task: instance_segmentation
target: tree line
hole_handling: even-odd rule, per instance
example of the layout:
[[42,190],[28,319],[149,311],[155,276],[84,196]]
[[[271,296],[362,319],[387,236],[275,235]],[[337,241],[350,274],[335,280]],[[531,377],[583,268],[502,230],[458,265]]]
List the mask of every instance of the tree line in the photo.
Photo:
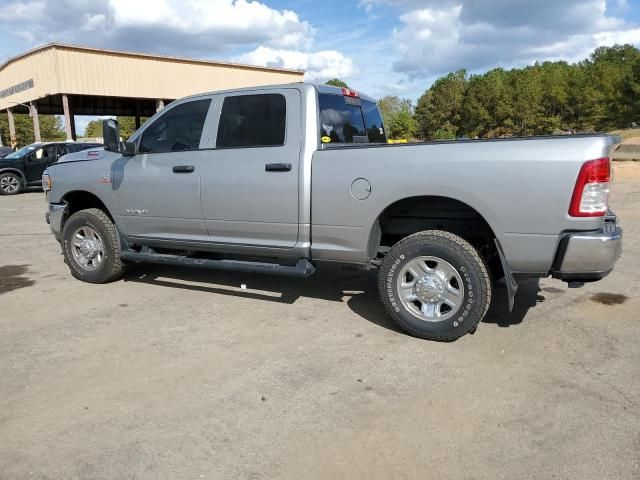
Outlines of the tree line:
[[414,106],[410,100],[392,96],[383,97],[378,102],[389,138],[400,138],[428,140],[463,138],[484,138],[603,131],[630,127],[640,122],[640,50],[630,44],[598,48],[586,59],[572,65],[563,61],[537,63],[524,68],[508,70],[496,68],[482,74],[469,74],[464,70],[453,72],[439,78],[427,89]]
[[[41,135],[42,139],[46,141],[64,140],[66,137],[62,120],[60,117],[45,115],[40,115],[39,120]],[[16,134],[17,145],[20,147],[33,143],[35,141],[32,118],[27,114],[14,114],[14,122]],[[4,146],[10,146],[10,137],[7,113],[0,115],[0,136]]]
[[[123,117],[117,117],[121,137],[126,140],[136,131],[135,117],[121,116]],[[99,138],[103,136],[102,127],[102,118],[100,118],[89,121],[86,127],[84,135],[87,138]],[[148,119],[148,117],[141,117],[140,121],[140,125],[143,125]]]
[[[484,138],[582,132],[606,131],[634,126],[640,122],[640,49],[627,44],[596,48],[586,60],[572,64],[562,61],[537,63],[524,68],[507,70],[496,68],[482,74],[468,74],[464,69],[453,72],[439,78],[427,89],[414,106],[411,100],[394,96],[386,96],[378,101],[388,138],[429,140],[461,138]],[[60,140],[65,138],[61,117],[40,115],[40,124],[42,140]],[[34,142],[32,119],[27,115],[14,114],[18,145],[22,146]],[[136,128],[133,117],[119,117],[122,138],[128,138]],[[88,123],[85,137],[102,137],[102,128],[100,119]],[[4,144],[10,144],[7,114],[0,114],[0,134]],[[332,79],[326,84],[348,87],[342,80]]]

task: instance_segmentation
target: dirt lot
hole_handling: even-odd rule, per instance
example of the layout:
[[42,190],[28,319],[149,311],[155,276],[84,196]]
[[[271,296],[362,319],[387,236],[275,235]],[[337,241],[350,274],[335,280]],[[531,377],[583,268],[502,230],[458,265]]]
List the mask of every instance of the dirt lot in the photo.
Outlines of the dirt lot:
[[498,291],[495,305],[477,332],[449,345],[422,341],[397,332],[378,304],[373,274],[322,272],[306,281],[225,273],[206,273],[148,266],[132,269],[123,281],[101,286],[81,283],[71,278],[43,218],[45,204],[41,192],[0,198],[0,479],[289,479],[475,478],[640,479],[640,174],[640,163],[619,167],[612,201],[625,229],[625,251],[616,271],[603,281],[575,291],[552,279],[522,284],[514,313],[506,315],[504,291]]

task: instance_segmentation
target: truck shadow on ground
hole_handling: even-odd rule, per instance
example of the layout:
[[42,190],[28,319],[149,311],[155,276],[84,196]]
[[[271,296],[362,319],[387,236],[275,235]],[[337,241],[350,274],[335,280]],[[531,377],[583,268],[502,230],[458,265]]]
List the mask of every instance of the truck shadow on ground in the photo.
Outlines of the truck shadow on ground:
[[[345,269],[330,267],[319,268],[316,274],[307,279],[243,273],[227,271],[188,269],[162,265],[138,264],[129,267],[123,281],[173,288],[287,304],[293,304],[300,298],[311,298],[346,303],[350,310],[364,319],[377,325],[396,332],[401,332],[385,311],[378,296],[376,272]],[[535,306],[539,297],[539,280],[532,280],[521,283],[512,313],[508,311],[506,288],[500,282],[496,285],[491,306],[483,322],[505,327],[520,324],[531,307]],[[241,285],[246,285],[246,289],[242,289]]]

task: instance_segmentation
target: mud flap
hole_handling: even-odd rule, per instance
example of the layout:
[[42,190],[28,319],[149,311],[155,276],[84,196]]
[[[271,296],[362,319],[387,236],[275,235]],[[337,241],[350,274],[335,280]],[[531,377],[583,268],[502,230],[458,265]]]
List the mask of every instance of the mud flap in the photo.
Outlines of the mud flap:
[[513,310],[515,296],[517,292],[518,288],[518,284],[513,277],[509,268],[503,251],[501,246],[497,238],[494,240],[499,256],[501,264],[503,269],[506,286],[507,288],[509,313]]

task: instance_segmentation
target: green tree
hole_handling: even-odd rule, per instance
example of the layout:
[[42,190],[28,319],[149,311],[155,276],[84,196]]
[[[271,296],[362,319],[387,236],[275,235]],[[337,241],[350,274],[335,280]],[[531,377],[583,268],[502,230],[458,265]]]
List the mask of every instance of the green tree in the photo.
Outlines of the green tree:
[[514,70],[512,73],[512,86],[514,91],[513,104],[513,133],[520,136],[533,135],[540,132],[539,128],[541,124],[543,115],[541,82],[539,71],[536,67],[529,67],[522,70]]
[[427,138],[438,139],[454,138],[462,132],[462,106],[467,83],[466,70],[460,70],[437,79],[433,84],[418,101],[420,107],[418,118],[419,123],[418,128]]
[[[135,121],[135,117],[129,117],[123,116],[117,118],[120,130],[120,136],[126,140],[136,131]],[[96,137],[102,137],[103,133],[102,128],[102,117],[89,122],[86,127],[84,136],[89,138]],[[141,117],[141,127],[148,119],[147,117]]]
[[547,134],[562,131],[604,131],[627,126],[640,120],[640,50],[630,45],[597,48],[589,58],[575,64],[563,62],[547,62],[509,71],[497,68],[480,75],[466,76],[464,71],[451,73],[438,79],[418,100],[415,112],[419,135],[423,138],[453,138],[460,135],[484,137]]
[[621,120],[624,126],[636,125],[640,124],[640,58],[636,58],[631,64],[629,72],[624,79],[622,89],[622,96],[626,101]]
[[378,101],[378,107],[381,113],[388,137],[392,139],[408,139],[412,137],[417,133],[418,125],[414,117],[412,105],[410,99],[403,99],[397,96],[386,96]]
[[[118,122],[120,130],[120,136],[125,140],[129,138],[137,130],[135,123],[135,117],[117,117]],[[141,127],[148,119],[147,117],[142,117],[140,123]]]
[[389,133],[389,138],[396,139],[403,139],[408,140],[414,136],[418,128],[418,125],[411,110],[410,105],[404,103],[400,108],[391,118],[389,125],[387,126],[387,130]]
[[102,123],[102,118],[97,118],[99,119],[91,120],[87,125],[84,134],[85,137],[90,138],[98,138],[103,136]]
[[324,84],[329,85],[339,87],[349,88],[348,84],[340,79],[335,78],[330,80],[329,80]]

